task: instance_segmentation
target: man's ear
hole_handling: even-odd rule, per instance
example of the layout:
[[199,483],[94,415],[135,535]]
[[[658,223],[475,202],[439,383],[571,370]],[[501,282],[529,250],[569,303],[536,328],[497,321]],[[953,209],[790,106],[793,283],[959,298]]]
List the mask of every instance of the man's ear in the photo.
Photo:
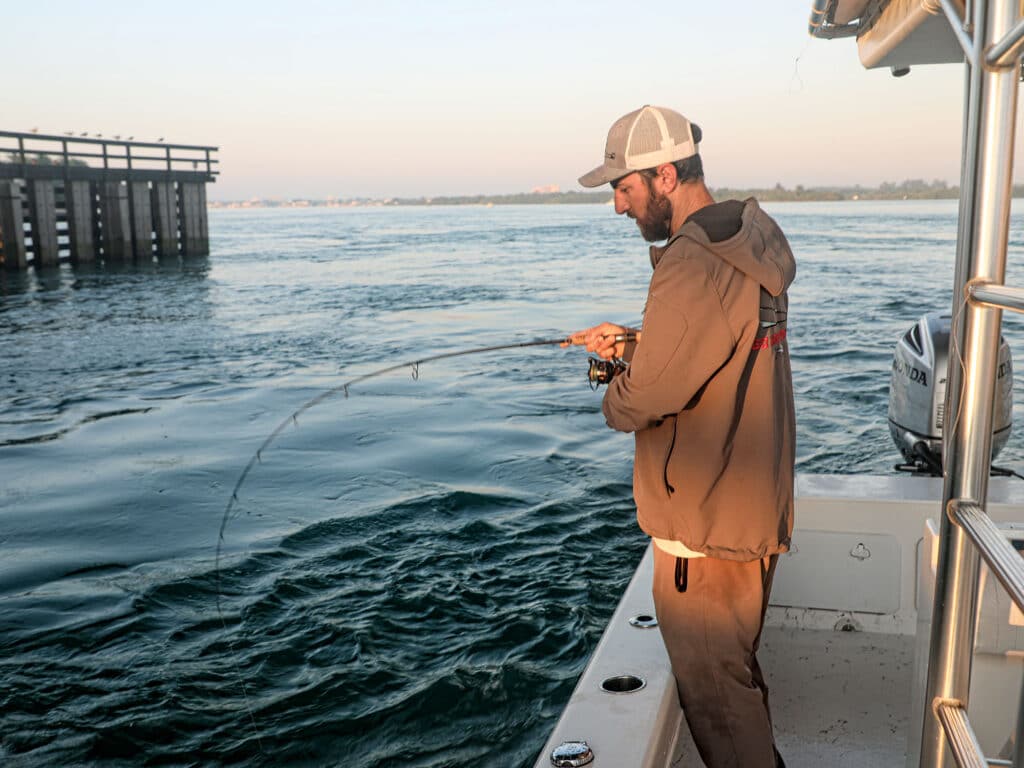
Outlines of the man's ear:
[[661,181],[663,188],[663,194],[667,194],[675,189],[678,184],[678,175],[677,170],[673,164],[669,163],[665,163],[657,166],[656,170],[657,178]]

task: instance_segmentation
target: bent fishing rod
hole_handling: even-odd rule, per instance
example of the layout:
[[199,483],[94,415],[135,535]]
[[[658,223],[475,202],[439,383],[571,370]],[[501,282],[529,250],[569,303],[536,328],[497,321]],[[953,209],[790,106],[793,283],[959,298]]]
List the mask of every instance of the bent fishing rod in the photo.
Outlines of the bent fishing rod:
[[[221,603],[221,577],[220,564],[226,527],[239,498],[238,494],[248,476],[257,463],[262,462],[262,455],[290,423],[298,424],[298,416],[341,392],[348,398],[351,387],[376,377],[409,368],[415,381],[419,379],[419,369],[422,364],[459,357],[506,350],[558,345],[567,346],[581,345],[586,342],[579,333],[564,337],[503,344],[442,353],[377,369],[326,390],[304,403],[276,426],[251,457],[236,481],[222,516],[215,555],[215,588],[217,613],[223,628],[227,629]],[[589,357],[588,380],[592,389],[607,383],[626,368],[626,363],[617,358],[607,360]],[[250,701],[247,688],[239,672],[245,706],[261,753],[262,743]],[[614,335],[615,342],[636,342],[638,337],[635,332],[620,334],[605,334],[604,339]],[[233,648],[233,642],[229,639],[229,647]]]
[[[350,388],[370,379],[407,368],[411,369],[413,380],[419,380],[419,368],[422,364],[459,357],[506,350],[558,345],[563,347],[584,344],[582,337],[577,334],[553,339],[546,339],[480,347],[438,354],[381,368],[357,377],[322,392],[299,407],[277,425],[251,457],[235,483],[223,515],[219,531],[215,562],[219,583],[219,563],[225,530],[233,509],[238,501],[238,494],[247,477],[256,464],[262,462],[262,455],[290,423],[297,424],[300,415],[341,392],[348,399]],[[592,388],[605,384],[626,367],[620,360],[602,360],[591,357],[589,361],[588,379]],[[603,337],[613,336],[616,342],[635,342],[638,336],[633,331],[621,334],[608,334]]]

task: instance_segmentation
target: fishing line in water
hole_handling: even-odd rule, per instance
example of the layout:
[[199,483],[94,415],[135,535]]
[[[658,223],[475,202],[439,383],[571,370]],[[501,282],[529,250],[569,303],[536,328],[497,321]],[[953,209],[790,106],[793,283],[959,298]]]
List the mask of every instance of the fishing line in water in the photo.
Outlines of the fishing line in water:
[[381,368],[357,377],[335,387],[326,390],[303,404],[277,425],[252,456],[235,483],[223,515],[219,531],[215,568],[219,563],[225,528],[238,501],[238,493],[252,469],[262,461],[262,455],[290,424],[298,425],[298,416],[341,392],[347,399],[351,387],[376,377],[408,368],[414,380],[418,380],[420,366],[423,364],[458,357],[497,351],[532,347],[574,344],[570,337],[562,337],[557,339],[549,339],[481,347],[438,354]]
[[[356,377],[329,389],[308,400],[278,424],[262,443],[249,460],[236,481],[222,516],[215,555],[215,584],[217,613],[223,630],[227,633],[227,624],[222,610],[221,573],[220,564],[226,527],[239,500],[239,492],[253,468],[262,461],[262,455],[290,424],[298,425],[298,416],[341,392],[348,398],[351,387],[376,377],[406,369],[410,369],[413,380],[418,380],[421,365],[442,360],[497,351],[556,345],[567,346],[582,344],[582,340],[575,340],[573,336],[479,347],[463,350],[442,353],[383,367]],[[240,681],[247,713],[261,754],[263,750],[258,728],[241,671],[236,667]],[[631,332],[615,337],[617,341],[635,341],[636,335]],[[233,641],[227,640],[234,657],[235,653]]]

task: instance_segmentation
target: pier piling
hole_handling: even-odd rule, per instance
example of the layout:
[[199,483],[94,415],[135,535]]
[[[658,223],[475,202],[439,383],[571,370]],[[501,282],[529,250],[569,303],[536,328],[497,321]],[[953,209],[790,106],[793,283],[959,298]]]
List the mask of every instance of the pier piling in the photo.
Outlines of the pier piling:
[[65,184],[64,191],[67,214],[68,236],[72,263],[90,263],[95,260],[96,248],[93,226],[95,199],[88,181],[70,181]]
[[65,258],[76,264],[101,260],[115,262],[201,256],[210,253],[205,185],[216,181],[216,147],[67,137],[0,131],[0,262],[5,270],[52,267]]
[[160,256],[178,255],[178,235],[177,196],[173,182],[155,182],[152,187],[152,200],[157,249]]
[[182,252],[186,255],[194,255],[208,252],[208,238],[206,234],[205,197],[205,186],[201,184],[189,183],[184,183],[179,186],[179,203],[181,223],[181,232]]
[[132,224],[131,229],[134,255],[136,259],[153,259],[153,209],[149,182],[143,181],[134,181],[129,183],[129,205]]
[[104,259],[119,262],[130,261],[133,255],[131,225],[127,187],[123,182],[107,181],[102,183],[101,203],[100,208],[101,240]]
[[58,244],[55,184],[39,179],[29,182],[29,191],[32,249],[36,265],[43,268],[58,265]]
[[16,181],[0,179],[0,251],[4,256],[3,266],[8,270],[23,270],[27,265],[24,232],[25,221],[24,202],[20,186]]

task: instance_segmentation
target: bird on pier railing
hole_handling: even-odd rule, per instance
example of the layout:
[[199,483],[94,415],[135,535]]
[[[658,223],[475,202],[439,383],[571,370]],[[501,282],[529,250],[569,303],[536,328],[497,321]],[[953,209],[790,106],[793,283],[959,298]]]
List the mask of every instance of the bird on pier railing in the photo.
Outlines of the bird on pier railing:
[[64,134],[66,136],[74,136],[74,132],[72,131],[65,131]]
[[164,137],[161,137],[157,139],[157,142],[162,142],[164,141]]
[[80,135],[80,137],[87,137],[88,135],[88,133],[86,132],[82,132]]
[[135,137],[134,136],[130,136],[125,140],[130,141],[134,140]]
[[34,134],[38,133],[39,129],[38,127],[33,127],[30,132]]
[[114,135],[113,139],[114,138],[116,140],[120,140],[121,138],[121,136],[119,135]]

